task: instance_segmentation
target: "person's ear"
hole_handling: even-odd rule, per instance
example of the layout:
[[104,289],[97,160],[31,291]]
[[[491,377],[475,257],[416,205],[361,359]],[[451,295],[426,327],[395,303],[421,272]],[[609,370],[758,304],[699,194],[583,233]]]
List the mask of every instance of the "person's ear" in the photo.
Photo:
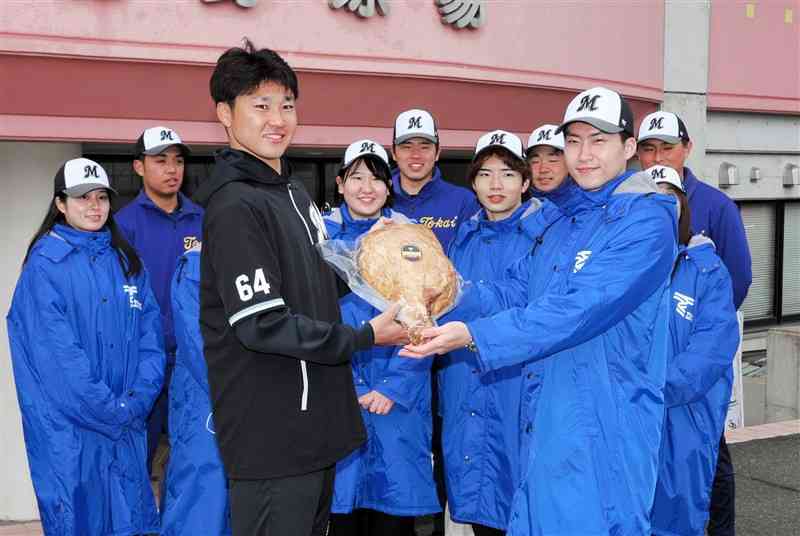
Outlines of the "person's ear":
[[233,116],[233,111],[231,105],[226,102],[220,102],[216,104],[216,112],[218,120],[227,128],[231,128]]
[[628,160],[633,157],[636,153],[637,149],[637,143],[634,137],[630,137],[625,140],[624,145],[624,151],[625,159]]
[[66,205],[65,201],[62,201],[59,197],[55,197],[55,204],[57,208],[62,214],[66,214]]
[[336,177],[337,190],[340,195],[343,195],[343,190],[344,180],[339,176]]
[[143,155],[142,159],[138,159],[138,158],[133,161],[133,168],[136,173],[141,177],[143,177],[145,172],[144,165],[144,157]]

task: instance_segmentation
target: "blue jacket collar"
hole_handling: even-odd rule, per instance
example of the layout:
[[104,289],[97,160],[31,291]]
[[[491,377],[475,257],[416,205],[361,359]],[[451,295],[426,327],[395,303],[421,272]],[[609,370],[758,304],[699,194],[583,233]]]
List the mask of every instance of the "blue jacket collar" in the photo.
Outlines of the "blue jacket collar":
[[531,191],[533,196],[542,200],[547,199],[558,205],[563,204],[570,196],[574,195],[576,189],[578,188],[571,177],[568,175],[562,184],[558,186],[555,190],[548,192],[543,192],[531,186]]
[[698,185],[698,180],[689,167],[684,167],[684,172],[683,183],[688,197],[692,196]]
[[[377,222],[377,218],[362,220],[353,218],[350,213],[346,203],[342,202],[340,206],[333,209],[329,215],[326,215],[326,219],[334,224],[340,226],[336,234],[348,234],[359,235],[366,232]],[[381,217],[392,218],[392,211],[388,208],[383,208],[381,212]]]
[[714,242],[709,238],[704,235],[693,235],[688,245],[679,245],[679,258],[693,261],[697,266],[706,271],[710,271],[715,269],[720,265],[721,261],[716,254],[716,250]]
[[56,224],[51,231],[51,235],[58,239],[62,240],[76,249],[83,249],[95,254],[103,253],[111,248],[111,235],[109,230],[105,227],[99,231],[95,232],[83,231],[76,229],[68,225],[60,224]]
[[535,198],[522,203],[509,217],[499,221],[495,221],[489,220],[485,208],[480,210],[468,220],[463,223],[459,228],[452,247],[456,244],[460,244],[469,236],[475,232],[485,232],[489,234],[505,234],[516,230],[520,232],[526,232],[525,222],[528,218],[534,215],[542,206],[543,202]]
[[427,198],[434,194],[439,188],[442,182],[441,176],[441,172],[437,165],[434,168],[431,180],[424,185],[418,194],[414,195],[409,194],[403,190],[400,180],[400,172],[398,168],[394,169],[392,173],[393,192],[397,197],[406,199],[419,198]]
[[[200,207],[194,203],[182,193],[178,191],[178,204],[176,210],[172,214],[179,216],[190,214],[202,214]],[[141,206],[167,214],[166,212],[155,204],[146,194],[143,187],[133,201]]]

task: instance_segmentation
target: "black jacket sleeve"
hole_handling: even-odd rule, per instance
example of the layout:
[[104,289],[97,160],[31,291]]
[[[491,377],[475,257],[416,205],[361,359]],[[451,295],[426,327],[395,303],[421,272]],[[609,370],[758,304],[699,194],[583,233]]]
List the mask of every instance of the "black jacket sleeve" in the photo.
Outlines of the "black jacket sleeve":
[[375,338],[369,323],[359,330],[343,324],[319,321],[291,312],[280,293],[282,277],[279,260],[271,239],[270,231],[262,213],[242,200],[235,203],[224,203],[206,213],[206,239],[203,255],[209,255],[215,278],[214,282],[223,303],[228,322],[233,328],[242,345],[252,351],[268,354],[276,354],[323,364],[336,364],[348,361],[353,352],[371,347]]

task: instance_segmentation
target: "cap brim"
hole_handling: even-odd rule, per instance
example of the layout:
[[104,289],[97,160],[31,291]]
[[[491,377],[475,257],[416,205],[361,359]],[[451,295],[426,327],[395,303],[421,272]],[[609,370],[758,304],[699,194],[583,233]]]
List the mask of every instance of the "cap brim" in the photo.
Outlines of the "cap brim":
[[63,191],[68,197],[72,197],[74,198],[81,197],[92,191],[99,189],[104,189],[116,195],[118,195],[117,191],[111,187],[101,183],[87,183],[74,186]]
[[523,162],[525,162],[525,156],[521,156],[510,149],[506,146],[498,144],[489,144],[481,149],[481,150],[474,154],[472,161],[474,162],[484,153],[491,149],[497,149],[495,148],[505,149],[508,153],[517,158]]
[[569,122],[564,123],[557,128],[555,133],[557,134],[565,131],[566,128],[571,124],[575,122],[583,122],[591,125],[603,132],[611,134],[623,132],[625,129],[609,122],[591,116],[589,117],[580,117],[571,119]]
[[171,143],[169,144],[159,145],[148,150],[142,151],[140,154],[151,156],[159,155],[168,149],[169,147],[176,146],[180,148],[184,154],[191,154],[189,147],[181,143]]
[[552,143],[542,142],[540,143],[536,143],[533,145],[527,147],[524,152],[527,157],[531,151],[535,148],[539,146],[544,146],[551,147],[558,150],[563,151],[565,150],[565,147]]
[[682,139],[679,137],[660,134],[653,134],[649,135],[646,135],[642,137],[638,138],[638,142],[641,142],[653,139],[656,139],[671,144],[678,144],[682,142]]
[[395,139],[394,142],[396,144],[402,143],[411,139],[418,138],[425,139],[434,143],[438,143],[437,137],[428,134],[420,133],[414,133],[402,136]]
[[390,165],[388,161],[378,154],[374,153],[360,153],[355,156],[349,160],[343,160],[342,164],[340,169],[343,170],[350,166],[352,163],[360,158],[373,158],[386,166],[390,169]]

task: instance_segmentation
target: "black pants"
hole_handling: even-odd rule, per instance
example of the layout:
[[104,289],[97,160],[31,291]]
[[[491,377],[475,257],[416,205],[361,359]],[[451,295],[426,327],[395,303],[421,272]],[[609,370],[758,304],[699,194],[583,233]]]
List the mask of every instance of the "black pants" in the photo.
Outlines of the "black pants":
[[501,530],[476,524],[472,524],[473,532],[475,536],[505,536],[506,532]]
[[335,468],[332,466],[326,469],[303,475],[261,480],[244,480],[230,479],[229,486],[232,532],[232,536],[325,536],[332,497]]
[[358,509],[349,514],[331,514],[328,536],[414,536],[414,517],[394,516],[370,509]]
[[710,516],[707,531],[709,536],[735,536],[735,487],[734,470],[729,450],[723,433],[720,441],[718,461],[712,489],[710,505]]

